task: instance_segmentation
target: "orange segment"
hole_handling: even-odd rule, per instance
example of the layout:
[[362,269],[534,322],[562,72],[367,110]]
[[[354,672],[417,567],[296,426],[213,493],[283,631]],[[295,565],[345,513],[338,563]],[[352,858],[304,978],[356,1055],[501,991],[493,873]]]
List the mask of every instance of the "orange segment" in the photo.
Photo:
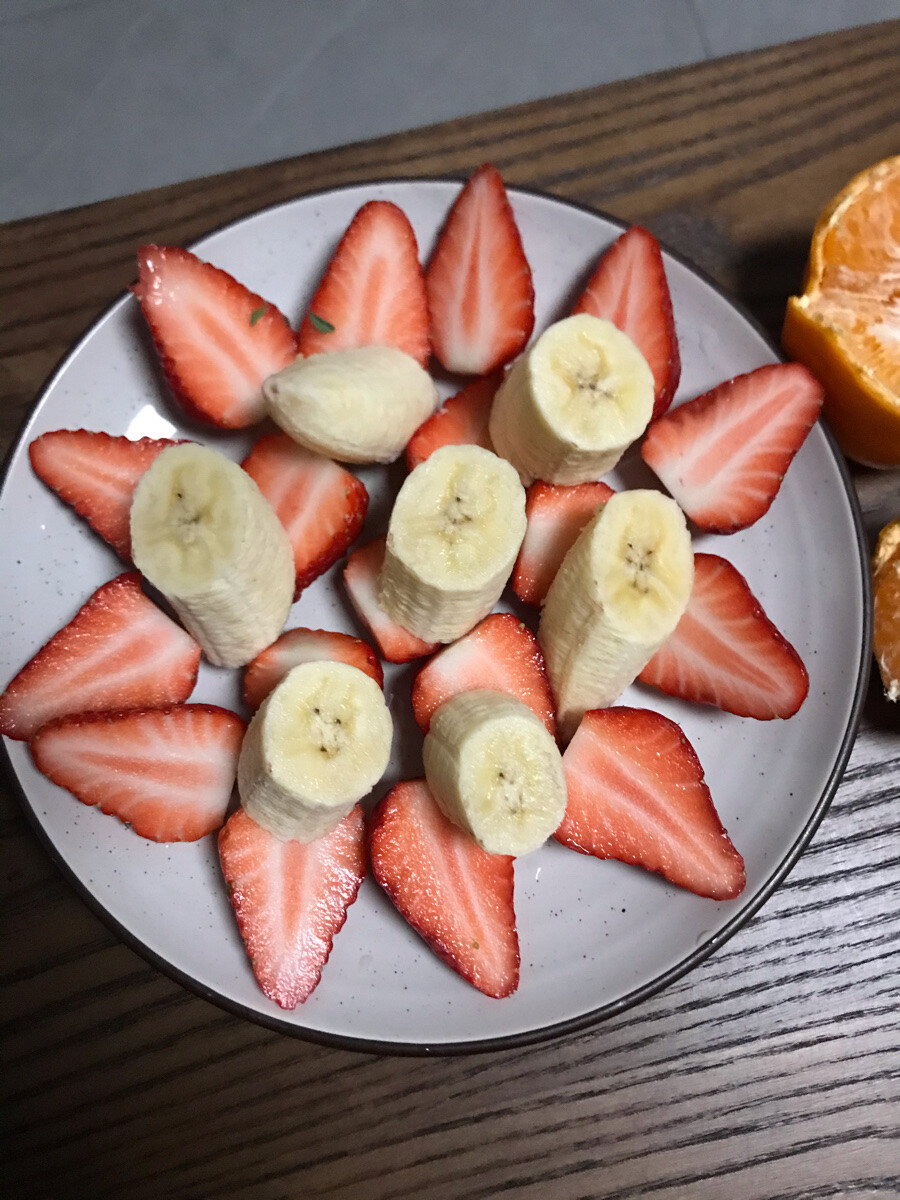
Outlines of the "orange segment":
[[806,365],[819,378],[826,391],[824,414],[843,451],[857,461],[876,466],[900,465],[900,155],[874,165],[854,178],[832,201],[819,218],[814,231],[803,296],[789,299],[782,338],[787,354]]
[[892,700],[900,700],[900,517],[888,524],[881,532],[872,563],[874,599],[874,626],[873,637],[874,651],[888,698]]

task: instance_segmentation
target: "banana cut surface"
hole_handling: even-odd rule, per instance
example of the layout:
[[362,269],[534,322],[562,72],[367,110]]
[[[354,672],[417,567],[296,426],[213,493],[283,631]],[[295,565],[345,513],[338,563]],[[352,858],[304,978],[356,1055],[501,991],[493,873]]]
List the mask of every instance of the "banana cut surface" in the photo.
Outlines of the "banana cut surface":
[[489,424],[490,437],[498,453],[514,464],[526,484],[538,478],[549,483],[566,485],[597,480],[614,467],[628,447],[644,432],[653,412],[654,382],[649,365],[630,338],[609,321],[582,312],[552,324],[513,365],[495,397]]
[[293,668],[263,702],[251,721],[242,746],[238,768],[238,788],[243,807],[252,818],[282,840],[314,841],[338,825],[356,803],[370,792],[388,767],[394,726],[383,694],[372,678],[350,664],[323,661],[304,663]]
[[545,598],[538,632],[564,738],[570,739],[586,710],[610,706],[635,678],[675,628],[686,607],[693,584],[693,552],[685,518],[675,501],[653,490],[635,489],[614,494],[585,528],[567,554]]
[[273,509],[247,472],[218,452],[192,442],[165,448],[140,479],[133,498],[130,519],[133,561],[149,582],[163,594],[214,665],[229,667],[244,665],[280,635],[293,600],[295,569],[290,541]]
[[474,445],[450,445],[437,449],[408,476],[399,492],[390,518],[384,563],[379,584],[379,604],[391,618],[427,642],[450,642],[460,637],[491,611],[510,575],[525,532],[525,492],[513,467],[490,451]]
[[423,755],[427,782],[444,814],[488,852],[518,856],[535,851],[559,826],[566,808],[566,788],[559,748],[543,722],[521,701],[505,693],[480,689],[458,694],[436,709],[424,744]]

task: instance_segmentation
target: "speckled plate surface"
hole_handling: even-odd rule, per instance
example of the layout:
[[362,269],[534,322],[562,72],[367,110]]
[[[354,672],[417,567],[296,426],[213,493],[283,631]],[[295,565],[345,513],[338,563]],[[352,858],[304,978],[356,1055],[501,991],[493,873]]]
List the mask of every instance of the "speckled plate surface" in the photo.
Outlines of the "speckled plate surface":
[[[657,709],[679,722],[698,752],[720,815],[747,864],[747,889],[738,900],[720,903],[695,897],[635,868],[581,856],[552,843],[516,863],[516,905],[523,968],[518,993],[502,1002],[483,997],[443,965],[405,924],[371,878],[365,880],[314,994],[294,1012],[284,1012],[262,995],[253,980],[218,868],[215,838],[184,845],[155,845],[52,785],[35,770],[24,743],[4,743],[28,815],[70,879],[125,940],[188,987],[246,1016],[289,1033],[364,1049],[443,1053],[516,1044],[574,1029],[636,1003],[705,957],[755,911],[800,854],[828,805],[852,743],[868,665],[866,574],[858,518],[846,473],[825,432],[817,426],[800,451],[768,515],[749,530],[727,538],[700,537],[695,546],[724,554],[743,572],[771,618],[798,650],[810,671],[810,698],[789,722],[762,723],[674,701],[638,684],[621,701]],[[118,434],[201,438],[239,460],[252,438],[211,434],[183,421],[161,381],[134,297],[119,300],[77,346],[47,386],[8,461],[0,499],[3,563],[0,579],[0,684],[8,680],[100,584],[123,569],[113,553],[31,473],[27,442],[49,429],[82,427]],[[221,229],[196,245],[198,252],[277,304],[296,322],[337,239],[359,206],[373,197],[394,200],[408,212],[425,258],[459,185],[442,181],[410,181],[353,187],[298,199]],[[715,286],[669,254],[666,259],[683,359],[679,400],[778,357],[763,335]],[[601,250],[621,231],[616,222],[539,194],[511,193],[535,280],[537,331],[566,312]],[[394,758],[373,802],[396,780],[421,773],[421,738],[411,718],[407,691],[415,667],[387,668],[386,688],[396,723]],[[360,632],[341,592],[339,566],[303,593],[287,624]],[[372,497],[365,537],[382,530],[403,469],[359,470]],[[239,674],[203,666],[193,699],[238,707]],[[608,479],[614,487],[655,485],[634,452]]]

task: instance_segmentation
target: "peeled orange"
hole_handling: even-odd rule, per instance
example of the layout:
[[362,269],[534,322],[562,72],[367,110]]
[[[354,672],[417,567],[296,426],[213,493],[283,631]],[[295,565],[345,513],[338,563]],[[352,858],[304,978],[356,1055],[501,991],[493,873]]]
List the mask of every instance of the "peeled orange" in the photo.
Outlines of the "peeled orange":
[[900,465],[900,155],[883,161],[858,174],[828,205],[815,225],[803,294],[789,299],[782,338],[787,354],[808,366],[825,388],[824,414],[843,452],[861,463],[882,467]]
[[892,521],[882,529],[872,562],[874,602],[874,627],[873,634],[874,650],[888,699],[900,700],[900,518]]

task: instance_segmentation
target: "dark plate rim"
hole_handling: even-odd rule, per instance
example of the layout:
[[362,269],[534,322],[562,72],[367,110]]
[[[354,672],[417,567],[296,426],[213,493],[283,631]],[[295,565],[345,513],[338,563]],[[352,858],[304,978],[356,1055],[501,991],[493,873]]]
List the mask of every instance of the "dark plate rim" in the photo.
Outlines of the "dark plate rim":
[[[14,769],[4,739],[0,739],[0,763],[38,840],[82,900],[128,947],[187,990],[231,1013],[277,1032],[320,1045],[355,1052],[417,1057],[452,1056],[520,1048],[581,1032],[656,995],[704,961],[744,927],[781,884],[808,845],[833,800],[854,744],[867,691],[871,665],[872,599],[867,544],[860,507],[845,460],[825,422],[819,423],[843,483],[855,528],[864,603],[859,667],[849,721],[829,778],[804,827],[760,890],[721,928],[671,968],[613,1002],[566,1020],[517,1033],[478,1040],[435,1044],[394,1042],[332,1033],[301,1026],[245,1006],[200,983],[151,949],[104,907],[63,858],[42,825]],[[400,184],[462,183],[463,176],[407,176],[365,181],[306,192],[214,227],[190,245],[264,214],[306,199],[321,198],[352,190]],[[28,436],[29,427],[45,397],[94,330],[128,296],[120,296],[110,303],[60,360],[40,390],[0,468],[0,496],[11,464]],[[663,252],[709,286],[756,331],[772,354],[782,362],[785,358],[756,318],[714,279],[678,252],[660,242]],[[591,206],[526,187],[509,187],[508,194],[533,196],[603,219],[624,231],[631,224]]]

